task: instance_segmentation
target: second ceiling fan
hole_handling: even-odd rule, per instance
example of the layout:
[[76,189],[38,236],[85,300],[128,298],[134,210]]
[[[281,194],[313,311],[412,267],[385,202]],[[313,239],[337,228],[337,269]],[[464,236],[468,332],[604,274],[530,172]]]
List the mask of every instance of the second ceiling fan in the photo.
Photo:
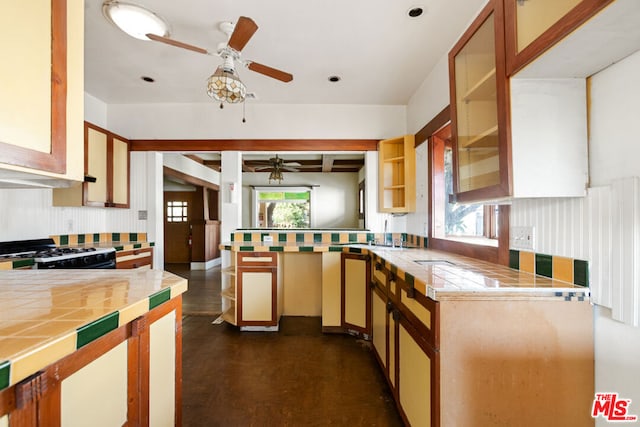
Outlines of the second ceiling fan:
[[247,96],[246,87],[239,78],[236,71],[236,64],[244,65],[250,70],[283,82],[289,82],[293,80],[293,75],[275,68],[249,60],[242,60],[241,51],[257,30],[257,24],[249,17],[241,16],[235,25],[229,22],[223,22],[219,27],[228,37],[227,43],[221,43],[216,53],[212,53],[206,49],[167,37],[150,33],[145,35],[151,40],[203,54],[216,55],[223,58],[223,62],[209,78],[207,86],[207,94],[221,103],[221,109],[223,102],[236,103],[244,101]]

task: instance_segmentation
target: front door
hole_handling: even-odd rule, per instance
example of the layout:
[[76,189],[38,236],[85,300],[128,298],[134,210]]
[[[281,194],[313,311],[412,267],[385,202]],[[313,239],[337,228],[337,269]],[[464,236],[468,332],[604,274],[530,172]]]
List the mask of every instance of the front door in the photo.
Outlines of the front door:
[[193,202],[193,192],[164,192],[164,230],[165,240],[164,245],[165,263],[190,263],[191,259],[191,251],[190,238],[191,226],[190,228]]

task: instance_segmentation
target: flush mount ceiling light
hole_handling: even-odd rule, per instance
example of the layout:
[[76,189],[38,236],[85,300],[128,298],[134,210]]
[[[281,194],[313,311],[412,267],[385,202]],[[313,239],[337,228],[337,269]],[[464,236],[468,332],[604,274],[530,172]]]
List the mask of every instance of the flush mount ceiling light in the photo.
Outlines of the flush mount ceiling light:
[[151,11],[141,6],[130,3],[122,2],[114,0],[108,0],[103,3],[103,15],[112,23],[124,32],[133,37],[142,40],[150,40],[146,34],[154,34],[166,38],[169,34],[169,25],[163,18]]

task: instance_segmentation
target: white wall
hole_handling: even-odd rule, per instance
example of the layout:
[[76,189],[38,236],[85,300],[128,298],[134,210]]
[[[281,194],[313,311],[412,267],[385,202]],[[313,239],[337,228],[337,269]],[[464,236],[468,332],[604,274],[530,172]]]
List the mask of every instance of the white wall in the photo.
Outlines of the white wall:
[[[292,186],[303,186],[314,185],[313,196],[313,210],[312,215],[315,228],[358,228],[358,172],[332,173],[287,173],[286,171],[281,185]],[[251,227],[251,209],[253,209],[251,186],[269,186],[268,177],[269,173],[242,173],[242,203],[244,207],[242,214],[242,226],[246,228]]]
[[340,139],[350,138],[359,139],[382,139],[403,135],[406,130],[406,106],[321,105],[247,104],[247,123],[242,123],[242,112],[239,106],[228,106],[221,110],[216,103],[205,104],[160,104],[109,105],[108,123],[110,130],[130,139],[283,139],[311,138]]
[[[637,100],[640,95],[640,51],[592,76],[590,131],[590,173],[592,186],[598,187],[608,185],[618,179],[640,175],[640,147],[637,126],[640,109]],[[566,199],[518,200],[512,204],[511,225],[534,225],[536,229],[536,251],[585,259],[589,261],[592,288],[601,286],[596,282],[610,277],[610,268],[602,264],[616,248],[612,247],[612,241],[591,233],[588,224],[595,220],[605,224],[612,221],[612,216],[620,207],[613,206],[600,212],[601,218],[591,218],[599,212],[590,209],[591,197],[581,199]],[[598,306],[595,311],[596,391],[611,391],[633,400],[632,413],[640,415],[640,386],[634,373],[640,372],[640,329],[625,325],[612,319],[611,309]],[[606,425],[601,420],[596,425]],[[640,261],[635,259],[636,268]]]

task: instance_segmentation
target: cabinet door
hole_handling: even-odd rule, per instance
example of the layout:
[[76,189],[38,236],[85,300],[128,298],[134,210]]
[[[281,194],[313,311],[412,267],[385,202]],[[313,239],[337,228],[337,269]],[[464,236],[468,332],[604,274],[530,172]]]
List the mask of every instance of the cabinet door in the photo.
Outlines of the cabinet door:
[[96,179],[95,182],[89,182],[85,183],[86,187],[84,205],[91,206],[105,206],[108,200],[108,193],[107,152],[108,154],[107,144],[108,134],[93,128],[87,126],[86,131],[86,143],[85,147],[86,153],[86,174]]
[[343,329],[357,332],[367,336],[371,334],[371,298],[369,285],[370,281],[370,265],[369,256],[356,254],[343,253],[341,260],[342,273],[341,284],[341,325]]
[[504,33],[502,7],[502,1],[490,1],[449,54],[453,147],[453,170],[454,190],[459,201],[464,202],[504,197],[511,195],[509,173],[510,145],[507,139],[507,105],[506,88],[507,84],[504,57]]
[[418,333],[404,317],[400,317],[398,323],[398,335],[397,339],[398,353],[398,365],[397,394],[403,416],[410,426],[421,426],[438,425],[438,409],[435,405],[438,400],[436,396],[437,392],[437,353],[421,340]]
[[504,0],[505,8],[506,58],[508,75],[514,74],[583,23],[613,0],[538,0],[534,1],[512,0]]
[[238,326],[273,326],[277,325],[276,302],[276,274],[275,269],[268,267],[255,267],[253,268],[238,268],[237,297],[237,302],[238,306],[237,313],[239,317],[238,322]]
[[388,331],[387,300],[386,296],[378,286],[375,286],[372,291],[372,341],[374,350],[381,365],[387,377],[389,376],[388,367]]
[[114,136],[112,140],[113,148],[113,153],[112,157],[113,165],[111,169],[112,173],[112,194],[111,203],[117,207],[129,207],[129,142]]

